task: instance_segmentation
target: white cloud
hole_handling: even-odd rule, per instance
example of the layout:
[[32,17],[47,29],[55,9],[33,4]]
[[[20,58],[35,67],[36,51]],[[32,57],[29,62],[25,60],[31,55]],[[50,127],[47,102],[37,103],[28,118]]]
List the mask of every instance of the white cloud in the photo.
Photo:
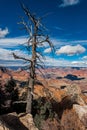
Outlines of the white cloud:
[[0,39],[0,48],[5,48],[3,47],[7,48],[10,47],[8,48],[13,47],[14,47],[18,45],[23,44],[27,42],[27,38],[25,37],[18,37],[14,38],[6,38]]
[[[26,45],[27,42],[28,42],[28,38],[26,36],[22,36],[22,37],[15,37],[15,38],[2,38],[2,39],[0,39],[0,48],[4,48],[5,47],[5,48],[8,48],[8,47],[14,47],[21,44],[25,44]],[[51,39],[52,43],[56,45],[59,44],[59,41],[57,41],[56,39]],[[38,47],[48,47],[49,46],[49,44],[47,44],[46,42],[44,42],[43,46],[41,45],[42,46],[38,45]],[[61,41],[60,42],[61,42]]]
[[12,59],[11,56],[11,51],[6,49],[0,48],[0,60],[8,60]]
[[[15,54],[21,56],[28,58],[31,56],[29,56],[26,54],[25,54],[21,51],[16,50],[14,51],[9,50],[0,48],[0,66],[24,66],[24,65],[22,60],[14,59],[13,54],[12,56],[12,52],[13,52],[17,53]],[[52,66],[66,66],[70,65],[70,62],[63,59],[56,59],[49,57],[46,56],[45,59],[41,59],[43,60],[44,63],[45,61],[45,65]]]
[[7,34],[9,34],[8,28],[6,26],[6,28],[2,30],[0,27],[0,38],[4,38]]
[[55,67],[62,66],[69,66],[70,64],[70,62],[66,60],[62,59],[56,59],[52,57],[52,58],[47,56],[46,55],[45,60],[43,60],[45,63],[45,65],[50,66],[57,66]]
[[48,48],[44,50],[44,53],[50,53],[51,52],[51,48]]
[[11,66],[9,67],[14,66],[18,66],[16,67],[21,66],[25,66],[26,64],[25,65],[23,61],[18,61],[20,60],[17,61],[15,60],[13,61],[14,60],[10,61],[6,60],[8,61],[4,60],[2,60],[0,64],[0,66],[5,66],[6,67]]
[[58,66],[63,67],[87,67],[87,61],[77,61],[79,60],[75,61],[70,61],[63,59],[56,59],[48,57],[46,57],[45,63],[47,66],[51,66],[60,67]]
[[[16,48],[19,44],[23,44],[27,42],[28,39],[26,37],[22,36],[23,37],[7,38],[1,38],[0,41],[0,65],[9,66],[20,66],[24,65],[22,61],[21,60],[17,60],[13,58],[12,53],[13,52],[14,52],[18,55],[19,55],[29,58],[27,57],[32,57],[22,52],[24,51],[20,50],[22,51],[16,50],[17,48]],[[86,45],[87,40],[83,41],[85,40],[79,41],[71,41],[64,40],[53,38],[51,38],[51,40],[53,43],[55,47],[60,48],[60,49],[55,52],[58,54],[64,54],[71,55],[78,54],[82,53],[86,51],[86,49],[82,46],[80,46],[84,44],[78,45],[77,44],[78,43],[85,42]],[[55,66],[82,66],[80,65],[84,66],[82,67],[87,66],[86,62],[84,60],[84,63],[76,61],[71,62],[67,60],[61,59],[57,59],[48,57],[47,56],[45,61],[44,61],[46,65]],[[48,48],[43,52],[47,53],[50,53],[51,50],[50,49],[46,43],[45,44],[45,48]],[[75,42],[76,42],[76,46],[72,46],[74,42],[75,45]],[[13,47],[15,50],[13,51],[12,52]],[[76,62],[78,63],[75,63]]]
[[78,44],[79,45],[73,46],[69,45],[63,46],[58,50],[57,49],[56,54],[65,54],[71,56],[72,55],[84,53],[86,50],[84,47]]
[[[8,38],[4,38],[0,39],[0,48],[9,48],[17,46],[21,44],[25,44],[25,46],[28,40],[28,39],[25,35],[25,38],[23,35],[22,37]],[[67,42],[68,41],[54,38],[51,38],[51,42],[52,42],[54,46],[59,46],[57,47],[67,44]],[[45,47],[45,48],[50,46],[46,43],[46,42],[42,45],[44,46],[40,45],[42,46],[39,45],[38,47]]]
[[6,49],[0,48],[0,60],[10,60],[8,61],[13,60],[15,60],[12,54],[13,52],[17,55],[23,57],[27,57],[29,56],[22,51],[18,50],[13,51]]
[[[56,66],[54,67],[62,66],[69,67],[67,66],[72,67],[87,67],[87,61],[70,61],[63,59],[55,59],[54,57],[50,57],[46,56],[44,61],[44,59],[42,59],[45,63],[45,65],[50,66]],[[21,60],[18,60],[13,58],[12,53],[14,51],[10,51],[5,49],[0,49],[0,66],[22,66],[27,65],[22,63],[25,63]],[[29,57],[31,56],[28,56],[26,53],[25,55],[22,51],[15,50],[14,52],[18,55],[28,58]]]
[[49,66],[53,66],[58,67],[58,66],[65,67],[87,67],[87,61],[77,61],[79,60],[75,61],[70,61],[63,59],[56,59],[48,57],[46,57],[45,64]]
[[81,1],[79,0],[62,0],[62,5],[61,3],[60,7],[63,7],[75,5],[79,3]]
[[87,61],[72,61],[71,64],[72,66],[79,67],[87,67]]
[[21,66],[23,65],[23,60],[18,59],[14,59],[13,55],[12,54],[13,52],[17,55],[23,57],[30,58],[31,56],[24,53],[24,52],[17,50],[13,51],[5,49],[1,48],[0,49],[0,66],[3,66],[1,65],[6,66],[18,66],[16,65]]
[[87,60],[87,56],[83,56],[82,58],[83,60]]

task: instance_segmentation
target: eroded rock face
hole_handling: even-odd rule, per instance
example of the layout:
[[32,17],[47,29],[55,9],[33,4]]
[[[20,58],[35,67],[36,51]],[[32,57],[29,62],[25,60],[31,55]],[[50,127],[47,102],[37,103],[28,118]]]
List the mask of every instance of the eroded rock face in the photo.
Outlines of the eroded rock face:
[[87,130],[87,106],[86,105],[84,106],[77,105],[73,105],[73,108],[69,110],[70,109],[66,109],[63,113],[61,120],[61,124],[64,128],[64,130]]
[[22,116],[19,118],[20,120],[24,125],[24,127],[25,125],[27,129],[28,127],[28,130],[38,130],[38,127],[37,129],[34,123],[33,118],[31,114],[27,114],[24,116]]
[[75,84],[71,84],[73,85],[67,86],[66,91],[67,92],[67,96],[69,96],[71,101],[72,101],[73,104],[78,104],[82,106],[83,105],[85,105],[85,103],[83,99],[81,98],[80,93],[81,95],[81,90],[79,86]]
[[42,125],[41,129],[44,130],[63,130],[61,125],[60,124],[56,119],[52,120],[48,119],[48,120],[42,122],[41,127]]
[[7,126],[8,129],[6,130],[29,130],[26,128],[27,127],[23,125],[18,116],[15,112],[13,113],[11,113],[4,115],[1,116],[0,119],[3,123],[2,125],[6,124],[4,125]]
[[[84,104],[87,104],[87,96],[86,92],[85,95],[82,95],[81,90],[82,88],[82,90],[87,89],[87,70],[73,70],[69,69],[64,71],[60,69],[56,69],[52,71],[52,69],[51,69],[46,72],[46,73],[50,71],[50,75],[48,75],[47,74],[48,78],[44,80],[40,75],[38,75],[38,79],[44,84],[42,85],[39,83],[35,84],[34,91],[34,98],[44,97],[48,100],[54,99],[52,100],[58,103],[56,104],[54,104],[56,109],[57,109],[58,115],[61,122],[62,130],[86,130],[87,128],[87,106]],[[25,71],[20,70],[16,72],[17,71],[9,71],[9,72],[2,70],[0,72],[0,79],[2,84],[1,87],[1,91],[3,94],[2,97],[4,97],[4,98],[1,98],[0,99],[4,99],[5,97],[5,96],[3,96],[4,94],[9,97],[8,100],[10,97],[10,100],[4,101],[5,102],[1,104],[1,107],[9,107],[10,102],[13,97],[11,98],[10,96],[11,92],[7,93],[7,91],[4,86],[8,80],[10,80],[12,76],[15,81],[20,81],[19,84],[19,96],[21,100],[25,100],[26,98],[26,93],[27,89],[21,87],[27,87],[23,84],[25,86],[20,87],[20,83],[22,82],[26,82],[29,77],[29,73],[28,73]],[[32,116],[29,114],[20,116],[12,114],[8,114],[8,115],[3,116],[4,121],[7,122],[8,126],[11,126],[11,128],[14,128],[14,130],[39,130],[35,127]],[[45,123],[45,120],[42,125],[43,125],[43,130],[50,130],[50,129],[54,130],[58,130],[60,124],[61,123],[57,124],[56,120],[55,120],[51,122],[48,119]],[[68,74],[77,74],[75,75],[79,78],[85,77],[86,78],[78,81],[80,82],[74,81],[73,82],[67,79],[63,78],[63,77],[67,75]],[[11,130],[10,127],[4,126],[6,129],[7,130]],[[56,79],[54,79],[58,76],[62,77],[62,78]],[[0,130],[3,130],[3,128],[1,124],[0,126]],[[52,72],[54,74],[52,77]]]
[[84,106],[74,105],[73,108],[76,112],[76,113],[78,116],[78,117],[81,121],[85,127],[86,129],[87,127],[87,105]]
[[63,101],[63,103],[65,99],[71,100],[72,104],[86,105],[85,104],[85,103],[81,96],[80,97],[81,93],[81,90],[79,86],[75,84],[70,85],[64,86],[63,86],[59,88],[55,88],[55,85],[54,87],[48,86],[49,87],[44,87],[40,85],[36,85],[34,91],[34,93],[40,97],[48,97],[50,99],[54,99],[57,103],[58,101],[58,103]]
[[11,130],[13,129],[8,128],[4,122],[0,121],[0,130]]
[[15,113],[10,113],[5,115],[4,115],[0,117],[0,130],[38,130],[35,126],[34,121],[33,123],[33,118],[31,114],[23,114],[20,116],[19,114],[19,116]]

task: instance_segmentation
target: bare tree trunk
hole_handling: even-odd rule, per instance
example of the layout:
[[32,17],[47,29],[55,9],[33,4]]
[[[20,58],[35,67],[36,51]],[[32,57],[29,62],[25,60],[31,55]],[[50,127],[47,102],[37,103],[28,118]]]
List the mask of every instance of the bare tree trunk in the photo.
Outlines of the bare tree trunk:
[[27,90],[27,102],[26,109],[26,113],[31,113],[32,107],[33,95],[32,95],[34,87],[34,79],[32,78],[30,78],[29,83]]
[[32,95],[34,91],[34,82],[36,74],[35,76],[35,71],[36,57],[36,35],[35,35],[33,40],[32,51],[32,60],[30,72],[30,77],[28,89],[27,96],[27,100],[26,113],[31,113],[32,109],[33,95]]

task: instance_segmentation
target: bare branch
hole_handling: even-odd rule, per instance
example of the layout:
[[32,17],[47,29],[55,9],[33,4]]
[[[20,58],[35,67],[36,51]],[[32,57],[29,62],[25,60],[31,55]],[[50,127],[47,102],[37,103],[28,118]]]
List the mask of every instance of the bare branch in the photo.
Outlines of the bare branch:
[[32,27],[31,26],[29,27],[26,22],[25,22],[23,17],[21,17],[21,20],[23,21],[19,22],[18,23],[18,24],[22,24],[24,27],[21,29],[25,29],[28,33],[30,36],[31,38],[32,36]]
[[33,34],[31,37],[30,35],[30,39],[29,37],[27,44],[28,42],[28,46],[30,46],[31,45],[32,47],[31,43],[32,45]]
[[45,76],[41,70],[40,68],[36,67],[39,72],[40,72],[43,77]]
[[45,60],[46,60],[44,55],[39,51],[36,51],[36,55],[40,57]]
[[47,42],[53,51],[54,48],[53,43],[50,41],[48,35],[46,38],[46,42]]
[[45,64],[44,66],[38,63],[36,65],[42,69],[44,70],[44,68]]
[[36,57],[39,61],[41,63],[45,66],[43,61],[41,60],[40,56],[36,55]]
[[37,19],[35,19],[35,15],[34,17],[30,12],[29,9],[28,9],[23,5],[25,4],[21,4],[21,6],[23,9],[26,15],[29,19],[29,20],[33,22],[35,26],[37,23]]
[[26,8],[22,3],[21,5],[26,15],[31,22],[33,22],[33,23],[39,32],[40,31],[42,30],[38,28],[40,27],[38,26],[40,26],[44,29],[47,30],[47,28],[40,22],[41,20],[41,18],[36,18],[35,15],[32,15],[29,10],[30,9]]
[[29,59],[22,57],[18,56],[14,53],[12,53],[14,58],[17,59],[21,59],[25,61],[31,62],[31,63],[33,62]]

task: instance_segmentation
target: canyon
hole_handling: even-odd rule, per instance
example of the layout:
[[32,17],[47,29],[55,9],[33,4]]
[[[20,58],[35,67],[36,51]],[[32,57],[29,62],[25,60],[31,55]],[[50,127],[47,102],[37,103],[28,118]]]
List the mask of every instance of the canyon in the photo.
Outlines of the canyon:
[[[70,67],[64,68],[58,67],[60,68],[45,68],[43,71],[41,68],[41,74],[38,70],[36,71],[37,75],[37,79],[35,83],[33,96],[34,98],[34,100],[38,100],[40,98],[44,98],[44,106],[47,104],[45,103],[50,101],[52,104],[53,109],[51,110],[56,113],[54,118],[50,122],[50,118],[47,119],[42,121],[41,123],[42,125],[41,126],[43,130],[51,130],[49,129],[56,130],[86,130],[87,128],[87,82],[87,68],[72,68]],[[16,95],[14,98],[9,98],[4,101],[5,102],[1,104],[1,106],[4,110],[1,114],[1,118],[4,122],[5,121],[3,117],[3,113],[5,114],[4,116],[7,116],[9,110],[10,113],[15,112],[17,113],[18,111],[17,107],[13,112],[13,109],[10,108],[10,103],[16,104],[17,102],[16,100],[24,101],[26,100],[27,84],[27,83],[29,79],[29,71],[24,70],[20,68],[17,70],[13,70],[2,67],[0,67],[0,93],[2,93],[4,94],[3,98],[7,96],[7,97],[11,97],[11,93],[15,92],[15,94],[18,94],[18,98]],[[6,90],[6,84],[9,82],[7,81],[11,81],[10,84],[13,88],[10,92]],[[16,116],[22,123],[26,121],[23,120],[20,120],[22,119],[16,114]],[[26,120],[27,120],[28,115],[27,115],[21,118],[23,118]],[[20,111],[23,113],[24,111],[25,110]],[[25,127],[28,129],[28,126]],[[47,108],[45,109],[48,109],[48,105]],[[14,99],[13,100],[13,101],[10,100]],[[25,122],[24,126],[26,124]]]

